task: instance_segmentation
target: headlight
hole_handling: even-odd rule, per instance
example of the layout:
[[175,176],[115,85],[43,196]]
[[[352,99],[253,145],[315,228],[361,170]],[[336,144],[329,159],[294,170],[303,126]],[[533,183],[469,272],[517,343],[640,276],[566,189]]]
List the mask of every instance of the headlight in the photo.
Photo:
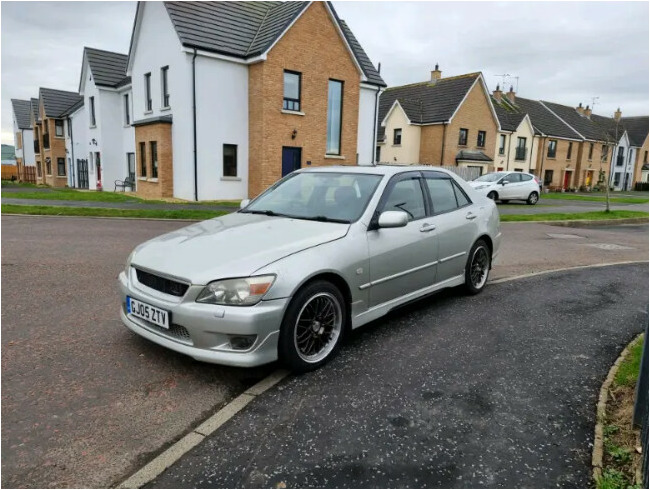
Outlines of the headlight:
[[212,282],[206,286],[196,299],[196,302],[222,305],[243,306],[250,306],[258,303],[271,287],[275,279],[274,275],[261,276],[221,280]]

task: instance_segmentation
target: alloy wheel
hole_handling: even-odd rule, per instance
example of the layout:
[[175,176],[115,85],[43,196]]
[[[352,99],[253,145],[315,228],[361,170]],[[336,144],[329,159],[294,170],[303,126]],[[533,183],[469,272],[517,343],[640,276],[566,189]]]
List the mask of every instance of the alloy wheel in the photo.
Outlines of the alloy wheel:
[[310,363],[317,363],[327,357],[336,345],[342,330],[343,321],[342,308],[337,298],[329,292],[321,292],[312,296],[305,302],[298,315],[294,330],[294,343],[298,356],[304,361]]
[[479,246],[473,253],[470,269],[470,274],[472,286],[477,289],[481,289],[487,280],[489,269],[489,257],[487,249],[483,246]]

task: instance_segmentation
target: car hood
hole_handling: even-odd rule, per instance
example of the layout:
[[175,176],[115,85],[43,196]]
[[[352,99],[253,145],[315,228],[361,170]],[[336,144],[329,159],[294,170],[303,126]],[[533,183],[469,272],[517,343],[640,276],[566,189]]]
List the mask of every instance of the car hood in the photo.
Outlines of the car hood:
[[497,184],[494,182],[482,182],[470,181],[472,182],[468,182],[470,186],[474,188],[488,186],[493,186]]
[[350,224],[333,223],[241,213],[234,213],[191,225],[155,238],[138,246],[130,264],[189,281],[194,284],[205,284],[216,279],[232,277],[245,277],[268,264],[287,256],[318,245],[345,237]]

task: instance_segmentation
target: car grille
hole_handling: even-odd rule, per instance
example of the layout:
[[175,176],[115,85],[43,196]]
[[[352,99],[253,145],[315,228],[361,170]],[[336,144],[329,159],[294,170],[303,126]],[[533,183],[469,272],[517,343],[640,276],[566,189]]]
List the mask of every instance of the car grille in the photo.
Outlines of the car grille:
[[183,283],[152,274],[136,268],[137,279],[142,284],[158,291],[171,295],[179,297],[184,296],[189,286]]

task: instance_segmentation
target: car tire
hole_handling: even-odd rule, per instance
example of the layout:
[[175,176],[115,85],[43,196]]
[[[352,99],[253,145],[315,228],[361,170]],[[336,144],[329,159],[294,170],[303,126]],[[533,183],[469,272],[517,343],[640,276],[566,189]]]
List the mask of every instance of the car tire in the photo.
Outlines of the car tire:
[[498,194],[494,191],[492,191],[487,194],[487,196],[488,198],[494,200],[492,201],[496,201],[498,198]]
[[491,254],[490,249],[485,241],[480,238],[472,247],[469,254],[465,269],[465,289],[468,294],[475,295],[481,292],[487,283],[488,278],[491,265]]
[[278,356],[281,363],[295,373],[303,373],[317,369],[334,357],[338,350],[347,327],[348,317],[348,306],[343,295],[337,287],[328,281],[318,280],[304,286],[295,294],[288,307],[281,326],[278,344]]
[[503,204],[505,204],[509,203],[509,200],[506,200],[502,199],[499,201]]
[[539,194],[533,190],[528,197],[527,201],[526,201],[528,205],[536,205],[539,199]]

